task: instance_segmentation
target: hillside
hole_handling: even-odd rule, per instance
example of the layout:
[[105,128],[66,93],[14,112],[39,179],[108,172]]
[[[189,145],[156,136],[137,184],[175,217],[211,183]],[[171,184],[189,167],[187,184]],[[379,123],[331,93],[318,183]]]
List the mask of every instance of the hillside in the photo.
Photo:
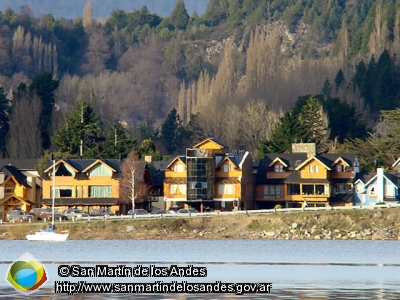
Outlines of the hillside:
[[[258,0],[234,1],[123,1],[66,1],[51,7],[52,2],[35,0],[26,3],[32,9],[9,9],[22,2],[5,0],[0,6],[0,85],[5,89],[0,92],[0,151],[2,155],[17,158],[36,158],[51,150],[63,152],[60,156],[76,157],[80,154],[74,150],[64,154],[64,147],[54,144],[54,135],[65,126],[67,115],[73,112],[79,101],[87,102],[100,119],[96,144],[109,139],[98,149],[88,149],[87,155],[109,157],[111,151],[106,151],[115,141],[115,130],[138,147],[143,140],[151,139],[154,143],[151,150],[166,155],[182,153],[186,147],[210,136],[225,142],[232,151],[250,150],[258,159],[265,151],[290,152],[276,129],[288,133],[288,142],[317,142],[320,151],[354,151],[362,149],[367,160],[367,169],[373,169],[373,161],[389,168],[400,153],[400,149],[388,146],[397,143],[385,125],[376,123],[383,119],[382,111],[400,108],[400,67],[397,59],[400,55],[400,0],[365,1],[275,0],[269,2]],[[311,117],[311,112],[318,113],[324,136],[317,137],[306,130],[298,133],[299,122]],[[75,13],[70,19],[57,17],[56,8]],[[317,100],[310,111],[302,111],[309,97]],[[104,15],[98,11],[120,6]],[[367,144],[375,147],[373,152],[367,152]],[[22,129],[21,119],[26,120],[26,129]],[[11,110],[10,99],[17,105]],[[35,115],[24,111],[27,106]],[[128,2],[137,5],[126,8]],[[384,131],[375,134],[378,127]],[[119,153],[127,156],[125,149]]]

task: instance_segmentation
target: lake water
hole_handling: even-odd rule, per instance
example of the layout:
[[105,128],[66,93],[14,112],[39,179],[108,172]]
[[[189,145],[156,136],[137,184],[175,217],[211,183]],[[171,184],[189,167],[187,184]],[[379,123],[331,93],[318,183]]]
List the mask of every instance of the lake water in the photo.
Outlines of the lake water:
[[[21,241],[0,241],[0,298],[13,299],[18,298],[65,299],[124,299],[128,298],[143,299],[400,299],[400,241],[389,241],[289,240],[112,240],[106,241],[94,240],[84,241],[70,240],[64,243],[48,243]],[[270,294],[157,294],[76,294],[72,296],[54,294],[54,282],[62,280],[96,282],[125,282],[186,281],[190,283],[214,283],[218,281],[225,283],[273,283]],[[175,264],[184,267],[190,265],[207,268],[207,278],[182,278],[136,277],[126,278],[95,277],[89,278],[59,277],[57,273],[60,264],[71,265],[94,266],[98,264],[109,264],[110,266],[125,265],[129,267],[144,266],[168,267]],[[49,279],[45,286],[31,296],[22,297],[6,283],[5,276],[10,263],[18,258],[26,251],[45,264]]]

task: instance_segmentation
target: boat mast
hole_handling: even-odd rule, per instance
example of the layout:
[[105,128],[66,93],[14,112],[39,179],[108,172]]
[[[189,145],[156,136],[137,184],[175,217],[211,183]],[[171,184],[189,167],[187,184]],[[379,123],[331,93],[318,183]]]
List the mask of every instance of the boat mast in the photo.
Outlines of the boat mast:
[[53,185],[52,192],[52,228],[54,228],[54,219],[55,211],[54,213],[55,197],[55,160],[52,154],[53,165],[52,176]]

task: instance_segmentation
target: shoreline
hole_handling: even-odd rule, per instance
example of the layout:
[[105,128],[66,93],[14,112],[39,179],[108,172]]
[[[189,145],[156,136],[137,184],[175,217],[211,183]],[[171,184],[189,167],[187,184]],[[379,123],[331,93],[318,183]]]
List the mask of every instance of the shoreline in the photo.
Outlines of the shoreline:
[[[56,222],[56,231],[69,230],[70,234],[68,240],[101,240],[130,239],[151,240],[164,239],[257,239],[284,240],[282,239],[310,240],[400,240],[400,208],[380,208],[369,210],[330,211],[296,212],[280,212],[268,215],[257,215],[215,216],[183,218],[166,218],[143,220],[109,220],[103,221],[99,220],[70,222]],[[26,235],[44,228],[46,224],[42,222],[29,224],[25,223],[15,224],[0,224],[0,240],[26,240]]]

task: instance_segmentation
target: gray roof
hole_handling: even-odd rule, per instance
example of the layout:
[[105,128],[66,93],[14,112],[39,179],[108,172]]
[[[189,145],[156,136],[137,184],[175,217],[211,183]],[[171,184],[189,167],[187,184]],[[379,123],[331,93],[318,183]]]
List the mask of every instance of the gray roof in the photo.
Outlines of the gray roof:
[[[274,166],[269,166],[271,162],[278,158],[284,162],[288,166],[283,169],[287,171],[294,170],[301,164],[308,159],[307,154],[305,153],[284,153],[280,154],[274,153],[267,153],[264,157],[259,164],[256,178],[256,182],[262,184],[272,183],[277,182],[277,183],[284,182],[290,183],[303,182],[310,182],[321,183],[325,182],[340,183],[350,182],[353,180],[347,179],[337,179],[333,178],[325,179],[304,179],[300,178],[300,174],[298,172],[294,172],[284,179],[280,179],[278,180],[274,178],[273,180],[266,178],[266,171],[273,171]],[[331,168],[333,164],[339,157],[346,161],[352,168],[357,155],[350,153],[326,153],[324,154],[316,155],[315,157],[327,166]]]
[[0,159],[0,167],[5,166],[9,166],[7,165],[13,166],[19,169],[20,170],[36,170],[38,165],[39,159]]
[[150,174],[152,178],[153,186],[154,187],[163,187],[163,183],[165,178],[165,174],[162,170],[164,165],[165,165],[166,161],[153,161],[150,163],[148,163]]
[[13,176],[19,184],[27,188],[31,188],[31,187],[27,180],[27,176],[25,175],[18,169],[16,167],[7,165],[8,166],[3,166],[0,171],[4,173],[5,175],[5,179],[7,179],[9,177]]

